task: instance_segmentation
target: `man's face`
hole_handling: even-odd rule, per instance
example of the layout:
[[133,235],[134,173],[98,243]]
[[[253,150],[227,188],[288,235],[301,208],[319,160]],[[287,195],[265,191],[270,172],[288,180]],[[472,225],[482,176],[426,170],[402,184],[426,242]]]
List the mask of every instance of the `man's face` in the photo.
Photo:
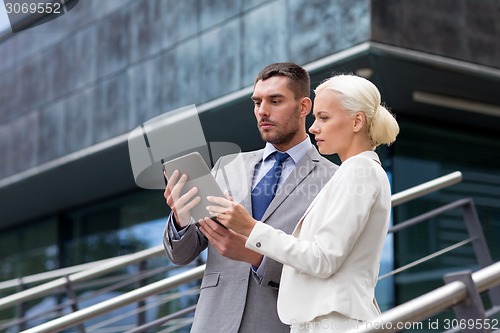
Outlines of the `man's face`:
[[301,121],[301,102],[295,98],[295,93],[288,87],[289,79],[280,75],[263,80],[258,81],[255,85],[252,97],[254,104],[254,113],[257,120],[257,124],[262,138],[265,142],[269,142],[278,147],[288,146],[291,141],[296,138],[300,130],[300,126],[304,126]]

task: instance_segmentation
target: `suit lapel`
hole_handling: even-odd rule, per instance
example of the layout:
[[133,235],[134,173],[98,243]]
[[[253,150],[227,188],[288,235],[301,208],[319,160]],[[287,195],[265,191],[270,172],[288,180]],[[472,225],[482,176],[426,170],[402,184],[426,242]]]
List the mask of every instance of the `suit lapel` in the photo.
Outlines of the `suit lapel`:
[[243,205],[247,211],[252,212],[251,199],[252,180],[256,164],[259,163],[262,158],[263,150],[248,152],[222,157],[221,164],[215,175],[218,183],[223,191],[228,192],[235,200]]
[[268,218],[293,191],[312,171],[315,167],[318,162],[319,162],[320,156],[316,149],[313,146],[299,162],[295,167],[292,172],[278,190],[277,194],[271,202],[269,206],[263,216],[262,219],[263,223]]
[[249,213],[252,214],[252,207],[251,194],[254,174],[256,165],[262,160],[263,154],[263,149],[250,153],[248,158],[245,162],[245,170],[247,179],[248,189],[248,193],[246,194],[242,204]]

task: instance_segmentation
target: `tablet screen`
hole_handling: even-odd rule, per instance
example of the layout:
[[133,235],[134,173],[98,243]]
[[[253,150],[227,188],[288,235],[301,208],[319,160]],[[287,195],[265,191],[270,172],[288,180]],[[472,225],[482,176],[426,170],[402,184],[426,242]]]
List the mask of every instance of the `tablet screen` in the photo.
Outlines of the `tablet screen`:
[[191,209],[191,214],[195,221],[195,222],[205,217],[212,217],[205,208],[211,204],[206,198],[208,196],[214,196],[225,197],[223,192],[217,183],[210,170],[201,155],[197,152],[193,152],[188,154],[164,163],[163,166],[168,180],[175,170],[179,170],[179,173],[188,175],[188,180],[181,192],[181,196],[194,187],[198,188],[197,196],[200,196],[201,200],[198,204]]

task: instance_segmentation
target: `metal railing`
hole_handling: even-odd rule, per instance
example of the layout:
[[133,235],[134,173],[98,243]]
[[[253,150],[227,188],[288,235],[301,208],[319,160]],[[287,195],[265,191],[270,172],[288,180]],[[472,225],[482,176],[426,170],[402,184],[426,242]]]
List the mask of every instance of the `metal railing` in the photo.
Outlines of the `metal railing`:
[[[117,257],[113,257],[115,258],[110,258],[64,268],[54,270],[37,274],[32,275],[20,278],[13,279],[0,282],[0,292],[3,291],[15,288],[18,289],[23,286],[26,286],[30,284],[40,283],[46,281],[53,280],[57,278],[64,277],[74,273],[78,272],[111,262],[117,259]],[[119,258],[125,258],[131,255],[124,255]]]
[[449,174],[435,179],[421,184],[408,189],[397,193],[392,195],[391,198],[392,207],[394,207],[409,201],[416,199],[425,195],[456,184],[462,181],[463,177],[461,171],[456,171]]
[[92,268],[78,272],[32,288],[4,297],[0,299],[0,310],[16,304],[47,295],[54,291],[65,287],[68,283],[73,283],[87,281],[91,279],[105,275],[118,269],[147,259],[164,253],[163,246],[158,246],[141,251],[134,254],[123,256],[92,267]]
[[[104,302],[72,313],[33,328],[25,332],[48,332],[62,329],[80,324],[93,317],[110,311],[124,305],[133,303],[146,298],[151,295],[151,287],[148,285]],[[394,206],[429,193],[456,184],[462,180],[462,175],[459,171],[450,174],[396,194],[392,196]],[[8,306],[46,295],[54,287],[61,287],[64,283],[61,278],[57,280],[34,288],[38,289],[20,292],[10,296],[6,299],[0,300],[0,308]],[[204,265],[201,270],[198,267],[181,275],[170,278],[160,283],[154,285],[154,293],[164,291],[179,285],[179,280],[184,283],[198,279],[202,277]],[[145,259],[146,256],[157,254],[163,254],[163,250],[160,245],[159,247],[137,253],[132,257],[128,256],[119,259],[114,262],[107,262],[104,266],[106,266],[106,271],[110,271],[112,267],[118,268],[131,263]],[[70,281],[79,282],[104,274],[102,264],[90,269],[90,271],[84,271],[67,276]],[[163,322],[166,320],[160,320],[157,322]]]
[[[89,319],[125,305],[137,302],[157,293],[162,292],[188,282],[200,279],[203,275],[205,265],[180,274],[138,289],[81,310],[79,310],[30,329],[22,332],[52,332],[77,325],[81,324]],[[393,206],[395,206],[457,183],[462,180],[462,174],[459,172],[455,172],[393,195],[392,200]],[[45,289],[49,289],[53,281],[38,287],[38,291],[29,293],[22,292],[12,295],[5,301],[0,299],[0,306],[8,306],[44,295],[47,295]],[[134,255],[129,255],[115,262],[108,262],[105,264],[106,268],[112,267],[121,267],[121,264],[131,263],[135,260],[140,261],[146,253],[149,255],[159,254],[163,255],[163,248],[160,246],[151,250],[151,252],[143,251]],[[90,273],[84,271],[70,275],[71,281],[82,281],[99,275],[102,272],[98,266],[91,269]],[[135,329],[129,332],[140,332],[154,325],[158,326],[177,315],[173,314],[149,324]],[[398,224],[390,232],[394,232],[402,227]],[[417,222],[408,221],[404,222],[409,226]],[[185,311],[193,311],[194,307]]]
[[[462,209],[465,223],[469,237],[452,245],[400,267],[379,277],[379,280],[410,268],[467,244],[471,243],[479,265],[482,269],[474,273],[467,271],[445,274],[444,279],[446,285],[385,312],[380,316],[366,323],[361,323],[358,328],[349,332],[393,332],[408,329],[421,330],[426,328],[436,330],[440,320],[425,323],[419,322],[453,307],[456,316],[455,320],[448,320],[448,325],[440,325],[441,331],[452,332],[489,332],[495,325],[487,324],[492,316],[500,312],[500,263],[494,263],[489,252],[472,199],[467,198],[458,200],[401,223],[391,228],[388,232],[397,232],[421,222],[458,208]],[[485,312],[479,293],[488,292],[492,307]],[[496,326],[500,331],[500,325],[498,321]]]
[[205,265],[201,265],[188,271],[180,273],[174,276],[148,285],[138,289],[89,307],[75,312],[27,330],[23,333],[31,333],[38,332],[38,333],[58,331],[84,322],[89,319],[99,316],[105,313],[125,305],[133,303],[166,290],[197,279],[202,277],[205,269]]
[[[464,198],[435,209],[403,222],[397,224],[389,229],[388,233],[395,233],[427,220],[431,219],[451,210],[459,208],[463,209],[464,221],[468,231],[469,237],[443,249],[437,251],[429,255],[402,266],[394,270],[379,277],[379,280],[398,273],[451,251],[467,244],[471,243],[480,267],[484,268],[494,263],[489,252],[477,215],[474,204],[471,198]],[[495,294],[494,298],[500,303],[500,292],[495,290]]]
[[[0,299],[4,308],[0,322],[0,332],[18,332],[61,316],[65,314],[77,311],[90,305],[140,287],[189,268],[169,265],[162,246],[113,259],[111,264],[108,260],[83,272],[49,282]],[[181,308],[195,300],[194,296],[200,291],[196,283],[183,286],[176,291],[156,295],[148,300],[141,300],[136,303],[136,308],[130,307],[121,309],[119,315],[113,314],[106,315],[98,319],[103,323],[107,322],[117,328],[116,322],[124,327],[121,323],[134,327],[146,322],[146,316],[156,316],[157,312],[171,312],[171,309]],[[100,325],[92,323],[88,328],[81,325],[77,332],[94,329]],[[12,288],[14,281],[6,281],[5,289]],[[56,272],[50,272],[57,277],[67,269]],[[112,333],[109,326],[99,331]],[[34,280],[45,279],[45,277],[37,275]],[[32,280],[33,277],[26,277],[20,280]],[[18,287],[25,288],[22,282]],[[11,317],[14,310],[16,317]],[[136,317],[135,323],[131,320]],[[127,317],[123,316],[128,313]]]
[[[359,327],[348,332],[355,333],[395,332],[411,328],[425,328],[422,323],[415,325],[415,322],[424,320],[436,314],[465,302],[473,298],[478,294],[500,286],[500,262],[498,262],[471,274],[473,284],[473,288],[465,282],[456,280],[396,307],[385,312],[383,314],[367,323],[360,323]],[[464,331],[489,332],[490,329],[478,327],[482,324],[486,323],[485,317],[491,316],[500,310],[497,306],[484,316],[476,318],[462,318],[456,321],[461,327],[457,327]],[[496,327],[500,329],[499,323]]]

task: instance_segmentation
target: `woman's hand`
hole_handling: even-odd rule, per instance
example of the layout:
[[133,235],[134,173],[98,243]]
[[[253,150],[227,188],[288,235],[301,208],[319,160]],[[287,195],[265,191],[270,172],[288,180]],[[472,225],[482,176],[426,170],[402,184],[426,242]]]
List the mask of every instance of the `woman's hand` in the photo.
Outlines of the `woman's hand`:
[[234,202],[233,200],[220,197],[214,197],[210,196],[206,198],[215,205],[207,206],[207,209],[211,215],[216,217],[218,221],[230,229],[244,236],[248,236],[257,222],[252,217],[241,204]]
[[248,238],[235,232],[217,223],[211,218],[207,217],[198,221],[199,225],[199,229],[205,236],[215,249],[223,256],[230,259],[247,262],[256,267],[259,267],[262,261],[263,257],[262,255],[246,248],[245,245]]

